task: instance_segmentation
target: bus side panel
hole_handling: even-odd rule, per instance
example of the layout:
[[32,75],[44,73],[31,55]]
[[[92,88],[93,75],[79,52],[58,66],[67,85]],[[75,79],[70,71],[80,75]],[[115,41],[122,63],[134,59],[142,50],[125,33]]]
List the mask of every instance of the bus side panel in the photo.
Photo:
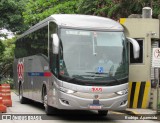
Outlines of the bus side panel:
[[30,62],[31,69],[28,72],[27,79],[28,77],[28,85],[30,85],[28,89],[30,90],[29,93],[29,98],[33,100],[38,102],[42,102],[42,97],[41,99],[42,93],[42,88],[43,84],[46,84],[46,87],[48,87],[48,85],[50,82],[50,77],[51,75],[49,71],[49,67],[48,60],[46,56],[39,54],[41,55],[36,55],[32,56],[32,62]]
[[[45,82],[47,88],[49,87],[50,79],[51,74],[50,74],[49,70],[49,66],[47,57],[42,55],[33,55],[35,56],[23,57],[25,58],[15,59],[14,62],[13,66],[14,78],[14,84],[17,96],[18,94],[19,96],[19,86],[20,82],[22,84],[23,92],[23,97],[27,97],[26,98],[39,102],[42,102],[41,98],[42,92],[42,86]],[[23,65],[20,67],[18,67],[18,65]],[[22,77],[18,77],[22,75]]]
[[30,57],[25,57],[24,60],[24,78],[23,87],[24,93],[23,91],[24,97],[25,97],[29,99],[32,99],[32,79],[29,75],[29,71],[30,73],[32,69],[33,56],[28,56]]
[[30,66],[30,65],[26,63],[27,59],[26,57],[24,58],[14,59],[13,68],[14,77],[13,75],[15,90],[16,94],[19,95],[19,88],[20,84],[22,84],[23,94],[23,96],[28,98],[28,89],[30,88],[27,82],[28,82],[27,73],[28,75],[27,70],[28,72],[28,66]]

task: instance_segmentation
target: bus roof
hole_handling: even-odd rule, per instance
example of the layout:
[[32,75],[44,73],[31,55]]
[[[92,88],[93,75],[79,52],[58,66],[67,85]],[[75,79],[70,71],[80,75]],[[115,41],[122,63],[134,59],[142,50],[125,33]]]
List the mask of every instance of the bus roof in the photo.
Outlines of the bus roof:
[[38,29],[38,28],[43,26],[43,25],[48,23],[48,21],[54,21],[59,27],[72,28],[86,29],[95,30],[110,30],[119,31],[123,31],[123,27],[117,22],[111,19],[107,18],[101,17],[90,15],[86,15],[70,14],[54,14],[50,16],[37,24],[32,27],[22,35],[25,35],[33,31]]
[[123,28],[119,23],[115,21],[108,18],[101,17],[88,15],[84,15],[70,14],[66,15],[68,14],[58,14],[54,15],[49,16],[54,19],[56,20],[54,21],[56,21],[58,25],[66,27],[70,27],[85,28],[103,29],[119,29],[117,30],[121,29],[122,30]]

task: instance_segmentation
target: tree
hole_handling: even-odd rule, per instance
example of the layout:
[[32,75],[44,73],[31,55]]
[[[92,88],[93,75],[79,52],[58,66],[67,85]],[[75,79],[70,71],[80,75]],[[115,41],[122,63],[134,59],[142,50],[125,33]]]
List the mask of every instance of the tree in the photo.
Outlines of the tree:
[[28,27],[33,25],[37,23],[43,19],[53,14],[63,13],[70,14],[77,13],[84,14],[95,15],[113,18],[113,19],[117,19],[121,17],[127,17],[131,14],[141,14],[142,12],[142,8],[146,6],[153,8],[153,17],[157,17],[157,16],[160,12],[160,1],[158,0],[1,0],[0,5],[0,11],[1,15],[0,24],[0,29],[2,28],[6,28],[14,32],[20,33],[27,29]]
[[13,75],[12,68],[13,65],[12,65],[14,57],[14,47],[15,47],[14,43],[16,38],[12,38],[14,39],[9,39],[1,42],[0,45],[0,50],[2,51],[0,51],[2,54],[1,53],[0,64],[0,75],[4,77],[12,76]]
[[111,8],[111,4],[113,3],[112,0],[93,0],[95,1],[89,0],[81,0],[79,3],[78,12],[82,14],[93,15],[107,16],[107,12],[110,11],[107,9]]
[[12,32],[16,32],[19,33],[25,30],[26,26],[24,23],[22,15],[22,13],[24,10],[24,6],[26,1],[29,1],[27,0],[1,0],[0,5],[0,12],[1,16],[0,23],[0,29],[3,28],[5,28],[12,31]]
[[121,17],[127,17],[131,14],[141,14],[142,12],[142,8],[148,6],[152,8],[153,10],[153,17],[156,17],[156,19],[159,13],[160,15],[160,9],[159,4],[160,6],[160,1],[158,0],[93,0],[95,1],[89,0],[80,0],[79,6],[78,8],[78,12],[82,14],[98,15],[100,16],[109,17],[115,19],[119,19]]
[[53,14],[57,14],[61,13],[66,14],[64,13],[71,14],[76,13],[76,6],[78,1],[76,0],[54,0],[50,1],[38,0],[34,1],[36,0],[29,0],[27,4],[26,5],[24,13],[23,11],[23,16],[26,24],[30,24],[28,25],[32,26],[45,18]]
[[158,17],[156,16],[160,14],[160,0],[152,0],[154,1],[150,0],[153,1],[151,3],[153,10],[153,17]]
[[2,59],[3,53],[5,48],[1,40],[0,43],[0,61]]

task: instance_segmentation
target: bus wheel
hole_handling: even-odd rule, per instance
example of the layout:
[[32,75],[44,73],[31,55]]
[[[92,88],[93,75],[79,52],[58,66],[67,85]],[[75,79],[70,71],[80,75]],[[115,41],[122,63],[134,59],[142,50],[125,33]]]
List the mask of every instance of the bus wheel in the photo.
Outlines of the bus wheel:
[[26,98],[23,97],[23,93],[22,84],[20,84],[19,89],[19,99],[21,104],[25,104],[26,102]]
[[47,103],[47,97],[48,99],[47,94],[46,87],[43,87],[43,102],[45,109],[46,114],[49,115],[52,113],[52,109],[51,111],[52,106],[51,108]]
[[98,115],[103,116],[107,116],[108,112],[108,110],[98,110]]

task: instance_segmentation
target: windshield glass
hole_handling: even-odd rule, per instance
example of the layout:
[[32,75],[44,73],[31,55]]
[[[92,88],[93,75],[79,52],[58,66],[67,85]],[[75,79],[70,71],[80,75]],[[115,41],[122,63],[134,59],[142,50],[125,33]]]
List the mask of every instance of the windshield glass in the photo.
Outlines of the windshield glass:
[[112,32],[90,31],[80,30],[68,29],[61,29],[61,33],[60,38],[61,41],[60,46],[60,55],[59,59],[60,64],[59,69],[60,76],[71,78],[76,78],[82,80],[96,80],[96,82],[100,81],[104,81],[108,79],[115,79],[117,80],[126,77],[128,77],[128,64],[125,38],[123,32]]

